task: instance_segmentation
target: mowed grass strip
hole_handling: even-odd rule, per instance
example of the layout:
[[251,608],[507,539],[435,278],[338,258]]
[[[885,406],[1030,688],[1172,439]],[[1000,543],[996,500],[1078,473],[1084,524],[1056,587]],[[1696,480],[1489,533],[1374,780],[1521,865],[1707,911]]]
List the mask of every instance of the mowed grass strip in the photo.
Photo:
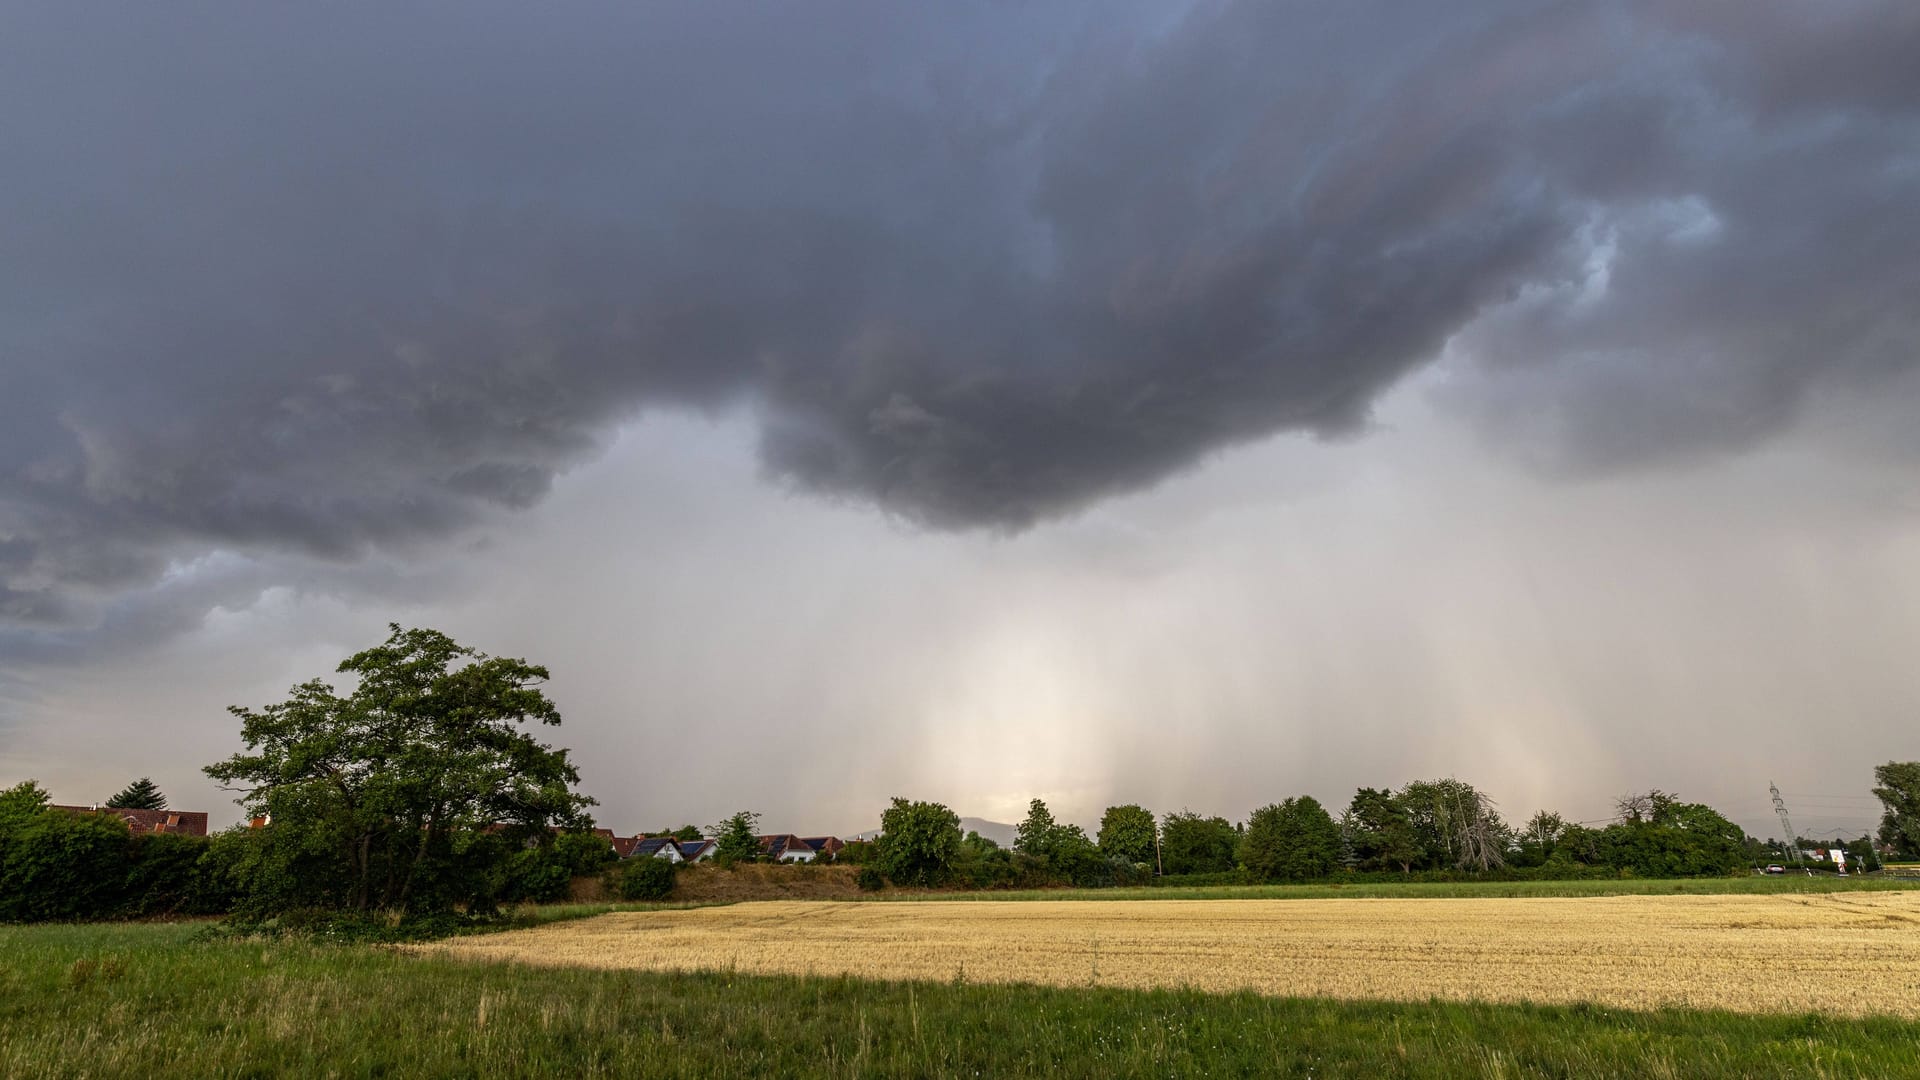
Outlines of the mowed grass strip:
[[0,1076],[101,1078],[170,1076],[995,1077],[1233,1076],[1416,1077],[1892,1077],[1920,1071],[1920,1024],[1902,1020],[1486,1004],[1349,1002],[1169,990],[1071,989],[965,983],[890,983],[835,977],[657,973],[470,963],[373,947],[194,939],[195,926],[135,925],[0,927]]
[[771,902],[692,910],[616,914],[522,931],[450,940],[419,947],[445,954],[547,965],[654,970],[729,970],[749,973],[1140,988],[1175,988],[1343,999],[1590,1003],[1644,1010],[1668,1007],[1920,1017],[1920,893],[1887,892],[1798,896],[1632,896],[1596,898],[1242,901],[858,904]]

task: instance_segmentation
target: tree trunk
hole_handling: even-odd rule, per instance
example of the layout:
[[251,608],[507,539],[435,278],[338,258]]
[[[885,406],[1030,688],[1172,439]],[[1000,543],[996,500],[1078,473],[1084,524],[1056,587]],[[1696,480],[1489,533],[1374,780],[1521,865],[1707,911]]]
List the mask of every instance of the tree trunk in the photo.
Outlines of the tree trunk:
[[415,856],[409,865],[399,893],[396,906],[404,910],[420,865],[423,861],[428,849],[433,834],[432,823],[434,819],[431,817],[420,826],[420,840],[417,846]]
[[369,827],[361,833],[355,852],[356,886],[353,904],[357,911],[365,912],[371,897],[371,885],[370,848],[372,831]]

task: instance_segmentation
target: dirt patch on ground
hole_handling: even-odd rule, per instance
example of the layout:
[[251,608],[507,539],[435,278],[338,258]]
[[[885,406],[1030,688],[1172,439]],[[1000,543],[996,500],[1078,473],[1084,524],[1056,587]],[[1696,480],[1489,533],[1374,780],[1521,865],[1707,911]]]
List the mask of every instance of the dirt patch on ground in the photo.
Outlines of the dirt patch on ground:
[[679,869],[670,899],[674,901],[822,900],[854,898],[861,894],[855,883],[856,867],[800,864],[740,864],[729,870],[703,864]]
[[[554,965],[665,970],[732,969],[749,972],[1100,986],[1170,987],[1359,999],[1590,1002],[1633,1008],[1679,1007],[1920,1017],[1920,893],[1875,894],[1428,899],[841,903],[775,902],[689,910],[618,913],[522,931],[454,939],[422,948],[465,956]],[[755,867],[693,880],[738,882],[775,867]]]
[[615,899],[607,886],[603,875],[588,875],[573,878],[570,883],[567,900],[574,903],[606,902]]

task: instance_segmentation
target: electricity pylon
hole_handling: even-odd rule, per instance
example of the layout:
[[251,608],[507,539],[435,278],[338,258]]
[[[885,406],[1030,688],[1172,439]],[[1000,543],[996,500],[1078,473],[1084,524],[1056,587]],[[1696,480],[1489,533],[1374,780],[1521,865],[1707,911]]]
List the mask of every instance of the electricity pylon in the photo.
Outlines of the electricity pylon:
[[1790,861],[1796,865],[1800,862],[1796,836],[1793,830],[1785,803],[1777,786],[1770,781],[1770,791],[1775,811],[1781,822],[1785,834],[1784,841],[1787,846]]

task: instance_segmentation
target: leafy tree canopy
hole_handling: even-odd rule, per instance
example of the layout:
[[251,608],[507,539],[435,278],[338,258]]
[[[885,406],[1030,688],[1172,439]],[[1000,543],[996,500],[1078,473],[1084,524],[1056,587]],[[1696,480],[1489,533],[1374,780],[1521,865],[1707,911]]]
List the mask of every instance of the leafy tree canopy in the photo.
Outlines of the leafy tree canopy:
[[1049,854],[1057,837],[1059,827],[1043,799],[1036,798],[1030,801],[1029,815],[1017,825],[1013,847],[1017,851],[1043,858]]
[[1408,874],[1422,860],[1423,852],[1405,808],[1389,789],[1359,788],[1349,806],[1344,818],[1358,869],[1369,871],[1398,871]]
[[1263,880],[1303,880],[1322,877],[1332,873],[1341,856],[1341,839],[1338,827],[1321,804],[1309,796],[1301,796],[1256,810],[1250,818],[1239,846],[1240,862],[1256,877]]
[[947,880],[960,853],[962,840],[959,815],[941,803],[912,801],[896,796],[881,818],[882,835],[877,839],[874,865],[888,880],[900,885],[938,885]]
[[1741,869],[1748,860],[1745,831],[1705,804],[1683,802],[1677,795],[1656,790],[1641,796],[1628,796],[1619,801],[1621,820],[1599,831],[1589,848],[1589,858],[1599,864],[1648,876],[1683,876],[1732,873]]
[[167,799],[149,777],[141,777],[110,798],[104,805],[110,808],[149,810],[164,810],[167,806]]
[[1509,835],[1490,799],[1466,782],[1453,778],[1409,783],[1398,796],[1398,803],[1405,809],[1416,840],[1423,852],[1423,863],[1430,868],[1484,871],[1504,867]]
[[47,791],[34,780],[26,780],[0,792],[0,820],[16,820],[30,817],[43,811],[50,805],[50,797]]
[[1167,874],[1214,873],[1233,870],[1240,833],[1232,823],[1221,817],[1207,817],[1185,810],[1166,815],[1162,823],[1161,838],[1163,870]]
[[1884,811],[1878,834],[1879,840],[1905,856],[1920,856],[1920,761],[1908,762],[1889,762],[1874,769],[1876,784],[1872,793],[1883,803]]
[[759,816],[756,812],[741,810],[730,816],[726,820],[715,826],[716,842],[713,858],[721,866],[728,867],[741,862],[752,862],[759,858],[761,851],[757,833]]
[[286,856],[282,884],[303,865],[320,872],[331,861],[336,872],[308,879],[322,886],[342,878],[346,885],[335,894],[284,901],[411,910],[445,905],[456,899],[436,887],[461,851],[491,827],[500,826],[512,837],[546,843],[552,829],[590,826],[585,810],[594,801],[573,789],[580,779],[565,750],[548,747],[521,728],[528,721],[557,726],[560,713],[539,688],[550,672],[525,660],[487,656],[431,629],[401,629],[396,623],[385,643],[346,658],[336,670],[357,680],[345,696],[318,679],[294,687],[288,700],[257,710],[233,706],[247,750],[205,768],[207,775],[242,792],[238,801],[251,815],[271,815],[276,841]]
[[1152,813],[1136,804],[1108,807],[1103,816],[1098,833],[1098,845],[1101,852],[1111,858],[1119,858],[1131,863],[1154,863],[1158,825]]

